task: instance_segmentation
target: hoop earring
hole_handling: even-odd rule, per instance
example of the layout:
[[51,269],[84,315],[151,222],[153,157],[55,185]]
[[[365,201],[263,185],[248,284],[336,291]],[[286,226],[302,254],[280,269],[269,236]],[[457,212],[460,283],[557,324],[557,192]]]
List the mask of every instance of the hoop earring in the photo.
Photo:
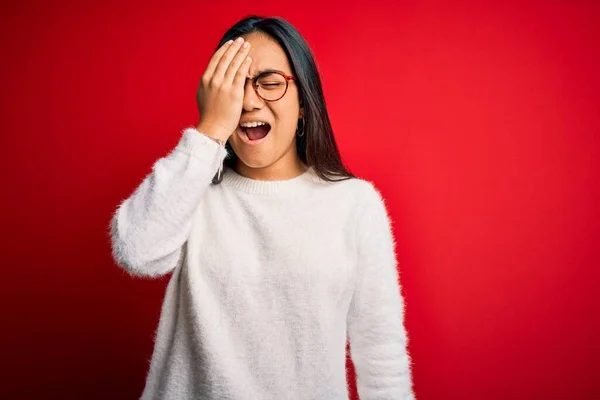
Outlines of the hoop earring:
[[297,132],[297,136],[301,137],[304,136],[305,133],[304,130],[305,123],[304,118],[298,120],[302,122],[301,127],[297,128],[296,134]]

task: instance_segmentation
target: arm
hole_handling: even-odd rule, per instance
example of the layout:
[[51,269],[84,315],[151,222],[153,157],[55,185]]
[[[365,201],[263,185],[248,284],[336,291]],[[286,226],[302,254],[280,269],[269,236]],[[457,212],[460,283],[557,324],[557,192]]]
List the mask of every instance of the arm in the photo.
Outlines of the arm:
[[226,149],[191,127],[184,130],[180,141],[172,152],[154,164],[151,172],[137,188],[131,196],[121,203],[111,221],[110,230],[113,256],[118,264],[132,275],[153,277],[168,273],[176,267],[182,256],[182,248],[188,237],[191,230],[193,214],[227,154]]
[[390,222],[384,202],[377,190],[371,184],[357,225],[358,279],[348,315],[348,330],[352,360],[356,369],[358,393],[361,400],[410,400],[414,399],[410,366],[410,359],[407,349],[408,338],[404,326],[404,303],[401,294],[394,248],[395,244]]

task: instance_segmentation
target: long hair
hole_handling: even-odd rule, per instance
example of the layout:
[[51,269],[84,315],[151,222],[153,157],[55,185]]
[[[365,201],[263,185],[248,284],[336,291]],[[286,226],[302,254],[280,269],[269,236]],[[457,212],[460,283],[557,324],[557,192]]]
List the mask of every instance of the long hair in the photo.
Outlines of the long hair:
[[[320,78],[313,55],[308,45],[297,29],[281,17],[272,17],[266,18],[255,15],[251,15],[239,21],[224,34],[215,51],[221,47],[227,41],[252,32],[259,32],[267,35],[278,43],[283,49],[291,65],[293,75],[297,77],[295,81],[298,87],[300,104],[304,107],[304,134],[300,136],[296,135],[296,142],[297,152],[300,158],[307,166],[312,167],[317,175],[322,179],[330,182],[355,178],[343,164],[334,136],[333,131],[327,111]],[[238,158],[228,141],[226,145],[229,154],[224,161],[224,169],[235,167]],[[222,175],[217,174],[213,179],[213,184],[219,184],[222,180]]]

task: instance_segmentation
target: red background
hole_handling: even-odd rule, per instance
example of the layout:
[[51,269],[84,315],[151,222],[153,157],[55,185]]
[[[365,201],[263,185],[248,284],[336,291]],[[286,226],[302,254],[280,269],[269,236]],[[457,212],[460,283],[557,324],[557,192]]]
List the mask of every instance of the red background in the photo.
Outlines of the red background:
[[20,2],[2,3],[1,44],[1,165],[4,189],[0,201],[3,222],[1,298],[2,331],[1,398],[136,399],[142,390],[166,280],[133,280],[112,263],[107,232],[109,220],[118,203],[132,192],[156,159],[173,148],[183,127],[197,123],[195,88],[217,42],[228,26],[249,13],[282,16],[294,24],[309,41],[321,72],[329,111],[344,159],[355,173],[375,182],[386,199],[395,227],[417,397],[423,400],[450,399],[600,399],[598,270],[600,185],[599,2],[457,2],[370,2],[330,6],[312,2],[265,3],[258,5],[246,1],[212,2]]

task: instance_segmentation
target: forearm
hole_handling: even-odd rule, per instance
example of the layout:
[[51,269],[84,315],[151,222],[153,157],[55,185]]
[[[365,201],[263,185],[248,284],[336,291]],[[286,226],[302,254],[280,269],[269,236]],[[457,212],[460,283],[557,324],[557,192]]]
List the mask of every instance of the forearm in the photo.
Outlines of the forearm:
[[130,197],[119,206],[111,221],[111,234],[113,254],[117,262],[129,272],[135,275],[154,276],[165,274],[174,268],[181,255],[181,250],[191,230],[192,219],[196,209],[226,155],[226,150],[218,144],[193,129],[186,129],[175,149],[167,156],[158,160],[153,166],[151,171]]
[[356,371],[359,396],[361,400],[414,400],[408,345],[408,339],[404,324],[404,303],[399,282],[399,276],[395,251],[395,242],[385,204],[377,191],[371,186],[366,192],[357,226],[357,259],[356,284],[348,316],[348,329],[352,359]]
[[[364,312],[360,315],[352,314],[349,323],[349,331],[352,360],[355,367],[357,379],[357,386],[360,400],[410,400],[414,399],[409,355],[407,351],[408,341],[406,331],[403,325],[403,317],[404,313],[401,299],[391,292],[394,288],[380,286],[378,295],[382,301],[378,308],[374,303],[370,313]],[[388,291],[387,295],[381,291]]]

